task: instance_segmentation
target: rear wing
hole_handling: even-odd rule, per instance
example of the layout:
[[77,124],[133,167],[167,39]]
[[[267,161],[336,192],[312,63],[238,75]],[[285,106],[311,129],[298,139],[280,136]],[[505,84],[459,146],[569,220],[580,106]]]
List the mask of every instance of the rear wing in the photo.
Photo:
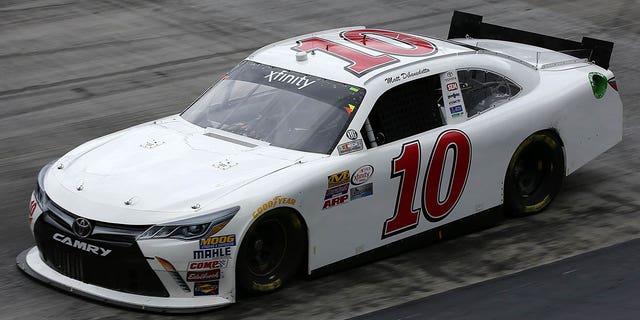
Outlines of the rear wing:
[[583,37],[581,42],[574,41],[540,34],[486,23],[482,23],[483,16],[458,11],[454,11],[449,30],[448,39],[469,37],[479,39],[488,39],[509,41],[541,47],[560,52],[579,58],[585,58],[603,68],[608,69],[614,42],[600,40],[588,37]]

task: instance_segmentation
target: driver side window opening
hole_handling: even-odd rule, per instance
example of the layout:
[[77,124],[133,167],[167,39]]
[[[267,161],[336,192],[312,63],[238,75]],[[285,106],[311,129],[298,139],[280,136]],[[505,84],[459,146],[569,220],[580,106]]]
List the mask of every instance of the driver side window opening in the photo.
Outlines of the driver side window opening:
[[[438,106],[438,101],[441,97],[440,80],[439,75],[433,75],[396,86],[386,91],[377,101],[368,117],[368,123],[372,130],[368,132],[367,123],[362,127],[361,134],[368,148],[374,147],[395,141],[442,126],[444,122]],[[371,132],[375,139],[369,139]]]
[[467,117],[471,117],[484,111],[509,101],[512,97],[518,94],[521,90],[519,86],[500,75],[483,70],[471,69],[461,70],[457,72],[465,108],[467,113]]

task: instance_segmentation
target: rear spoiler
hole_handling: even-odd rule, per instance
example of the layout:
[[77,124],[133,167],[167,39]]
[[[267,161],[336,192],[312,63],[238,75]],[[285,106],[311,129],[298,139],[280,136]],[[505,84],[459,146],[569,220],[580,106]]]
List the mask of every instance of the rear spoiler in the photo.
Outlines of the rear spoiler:
[[458,11],[454,11],[449,30],[448,39],[469,37],[479,39],[488,39],[509,41],[541,47],[560,52],[579,58],[586,58],[604,69],[608,69],[614,42],[600,40],[588,37],[583,37],[582,42],[578,42],[516,29],[485,23],[482,22],[483,16]]

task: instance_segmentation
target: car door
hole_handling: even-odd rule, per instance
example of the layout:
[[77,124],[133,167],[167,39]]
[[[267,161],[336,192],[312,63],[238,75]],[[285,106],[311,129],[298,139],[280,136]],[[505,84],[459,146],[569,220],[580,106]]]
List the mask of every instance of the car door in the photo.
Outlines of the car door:
[[[460,130],[447,128],[443,100],[441,77],[437,74],[408,82],[389,89],[378,98],[359,134],[365,142],[367,150],[347,155],[353,165],[329,176],[328,192],[334,190],[342,196],[326,195],[332,200],[326,200],[322,210],[324,225],[319,228],[333,231],[315,244],[314,250],[328,263],[341,260],[452,221],[451,215],[455,212],[456,206],[463,193],[471,161],[471,147],[468,137]],[[337,186],[349,187],[348,194]],[[346,176],[351,180],[345,184]]]

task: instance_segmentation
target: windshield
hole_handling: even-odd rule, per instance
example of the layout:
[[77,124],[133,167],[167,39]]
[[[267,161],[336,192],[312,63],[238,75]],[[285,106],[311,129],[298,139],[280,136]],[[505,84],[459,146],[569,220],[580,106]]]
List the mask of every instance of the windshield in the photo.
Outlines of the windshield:
[[205,128],[213,128],[264,141],[279,147],[303,151],[330,154],[346,129],[365,94],[365,89],[283,69],[248,61],[245,60],[183,112],[182,117],[188,121]]

